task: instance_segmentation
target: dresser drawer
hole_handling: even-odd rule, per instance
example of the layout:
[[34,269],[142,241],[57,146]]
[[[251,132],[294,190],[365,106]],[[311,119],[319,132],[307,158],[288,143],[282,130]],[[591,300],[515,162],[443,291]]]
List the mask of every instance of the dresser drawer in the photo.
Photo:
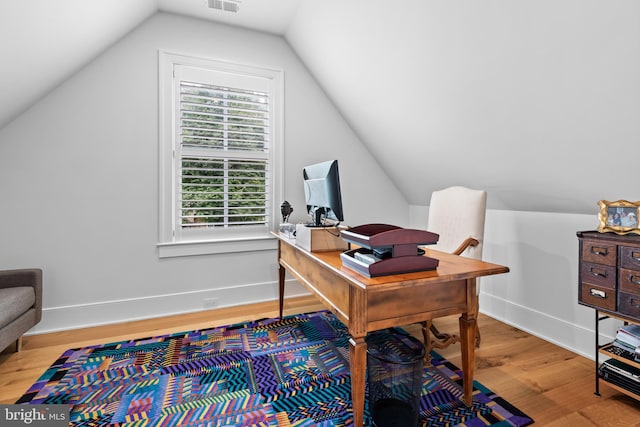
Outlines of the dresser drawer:
[[612,311],[616,311],[616,292],[614,289],[602,287],[585,283],[581,283],[580,302],[590,306],[606,309]]
[[616,266],[617,250],[617,244],[584,239],[582,247],[582,260],[588,262],[613,266]]
[[581,269],[581,282],[597,285],[608,288],[615,289],[616,285],[616,269],[615,265],[613,266],[599,264],[588,262],[583,262]]
[[640,295],[636,294],[631,294],[624,292],[619,292],[619,303],[618,312],[625,315],[636,318],[640,317]]
[[640,295],[640,270],[632,270],[621,268],[619,275],[619,288],[621,292],[627,292],[625,293]]
[[640,247],[620,246],[620,263],[621,267],[627,268],[633,270],[640,270]]

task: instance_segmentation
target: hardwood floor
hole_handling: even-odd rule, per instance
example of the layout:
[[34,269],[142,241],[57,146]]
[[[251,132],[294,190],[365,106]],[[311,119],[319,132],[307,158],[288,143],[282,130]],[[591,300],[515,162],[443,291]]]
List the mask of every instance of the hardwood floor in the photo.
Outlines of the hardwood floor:
[[[482,345],[476,352],[476,379],[532,417],[536,425],[557,426],[640,426],[640,402],[603,385],[600,386],[601,397],[594,396],[594,362],[481,314],[479,322],[482,333]],[[277,302],[263,303],[105,326],[24,337],[22,352],[0,355],[0,403],[13,403],[28,389],[62,352],[70,348],[205,328],[261,318],[277,316]],[[318,310],[324,308],[312,297],[286,299],[285,315]],[[440,330],[455,332],[459,326],[456,315],[435,321]],[[461,366],[458,344],[439,352],[456,365]],[[406,328],[417,337],[421,337],[421,332],[417,324]]]

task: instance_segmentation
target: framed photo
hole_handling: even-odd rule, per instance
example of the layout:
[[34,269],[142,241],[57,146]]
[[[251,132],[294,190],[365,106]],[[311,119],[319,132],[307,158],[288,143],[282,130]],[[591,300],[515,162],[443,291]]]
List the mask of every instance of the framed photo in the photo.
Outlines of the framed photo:
[[640,215],[640,202],[631,202],[624,200],[620,200],[613,202],[604,200],[598,202],[600,209],[598,216],[600,223],[598,229],[599,232],[613,232],[617,234],[626,234],[631,233],[640,234],[640,230],[638,222],[638,218]]

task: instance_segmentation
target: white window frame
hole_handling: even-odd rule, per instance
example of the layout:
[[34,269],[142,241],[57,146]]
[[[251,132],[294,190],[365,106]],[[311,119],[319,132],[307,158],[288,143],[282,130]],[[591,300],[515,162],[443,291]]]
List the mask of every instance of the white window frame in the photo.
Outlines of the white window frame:
[[[275,239],[269,232],[276,229],[280,214],[279,207],[283,186],[282,174],[283,162],[283,115],[284,79],[282,70],[247,65],[159,50],[159,229],[158,254],[160,258],[221,253],[269,250],[276,249]],[[175,155],[179,143],[177,109],[179,81],[176,85],[174,70],[182,66],[192,67],[226,74],[232,78],[236,75],[264,80],[269,89],[271,103],[271,112],[268,159],[270,173],[268,179],[269,187],[270,213],[267,227],[255,227],[218,230],[213,229],[199,236],[185,236],[177,230],[179,222],[177,215],[179,211],[177,193],[179,178]]]

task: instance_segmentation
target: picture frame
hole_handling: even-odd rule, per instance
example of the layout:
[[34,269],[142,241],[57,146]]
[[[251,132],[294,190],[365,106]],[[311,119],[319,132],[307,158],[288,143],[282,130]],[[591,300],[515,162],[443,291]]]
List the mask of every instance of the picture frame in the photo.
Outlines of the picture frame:
[[631,233],[640,234],[640,230],[638,220],[640,216],[640,201],[636,202],[631,202],[624,200],[619,200],[612,202],[605,200],[600,200],[598,203],[600,210],[598,215],[599,223],[598,231],[602,233],[607,232],[611,232],[622,235]]

